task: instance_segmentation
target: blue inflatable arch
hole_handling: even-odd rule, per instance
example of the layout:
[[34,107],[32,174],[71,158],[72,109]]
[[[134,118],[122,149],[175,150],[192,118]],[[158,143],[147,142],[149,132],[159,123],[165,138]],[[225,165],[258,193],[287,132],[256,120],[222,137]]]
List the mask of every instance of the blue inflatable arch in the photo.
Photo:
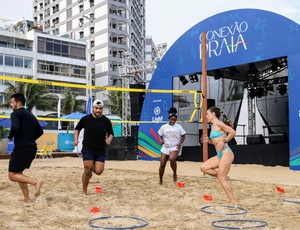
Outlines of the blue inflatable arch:
[[[293,21],[283,16],[268,11],[253,9],[240,9],[220,13],[204,20],[195,25],[183,34],[169,49],[159,64],[150,82],[149,89],[173,89],[173,78],[178,76],[202,71],[201,58],[201,33],[205,31],[207,34],[207,71],[211,70],[240,65],[284,56],[288,58],[289,107],[289,125],[290,168],[300,170],[300,145],[299,136],[296,131],[300,126],[300,102],[299,98],[300,90],[300,45],[299,47],[300,36],[299,25]],[[141,116],[141,121],[167,121],[167,111],[173,104],[172,94],[156,93],[147,93],[145,98]],[[160,146],[157,139],[157,132],[161,124],[154,122],[150,124],[145,122],[140,124],[138,139],[138,151],[140,159],[151,160],[159,159],[160,155]]]

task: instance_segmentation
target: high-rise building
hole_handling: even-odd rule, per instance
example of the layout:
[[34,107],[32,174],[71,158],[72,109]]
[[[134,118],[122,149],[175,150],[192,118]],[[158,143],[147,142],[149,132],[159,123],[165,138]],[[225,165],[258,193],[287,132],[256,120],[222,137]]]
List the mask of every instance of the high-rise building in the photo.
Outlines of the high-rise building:
[[[145,59],[145,41],[146,37],[145,32],[145,0],[33,0],[33,11],[34,25],[42,27],[44,32],[54,35],[65,36],[86,41],[88,46],[89,75],[88,73],[89,83],[98,86],[104,86],[121,85],[118,71],[118,67],[122,64],[122,53],[130,54],[131,61],[132,65],[144,63]],[[134,81],[145,82],[144,75],[141,73]]]
[[[145,59],[147,63],[154,62],[155,62],[158,57],[157,49],[151,36],[147,36],[146,41],[146,51],[145,56],[146,54],[146,59]],[[155,68],[150,68],[145,70],[146,74],[146,88],[148,88],[149,84],[154,73]]]

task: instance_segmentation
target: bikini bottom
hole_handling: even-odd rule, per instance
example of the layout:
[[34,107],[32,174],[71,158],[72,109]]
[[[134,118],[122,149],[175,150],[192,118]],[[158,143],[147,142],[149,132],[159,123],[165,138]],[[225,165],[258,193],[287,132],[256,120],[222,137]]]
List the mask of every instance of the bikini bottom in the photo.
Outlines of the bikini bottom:
[[225,148],[226,148],[230,151],[232,152],[231,148],[227,145],[225,146],[223,146],[225,147],[221,150],[217,152],[217,155],[220,160],[222,157],[222,152],[224,149]]

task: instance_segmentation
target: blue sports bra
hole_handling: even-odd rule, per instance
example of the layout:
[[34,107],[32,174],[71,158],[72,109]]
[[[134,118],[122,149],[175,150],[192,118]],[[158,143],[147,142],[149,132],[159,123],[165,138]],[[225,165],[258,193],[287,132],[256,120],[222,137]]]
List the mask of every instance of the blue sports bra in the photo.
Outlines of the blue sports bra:
[[225,134],[221,132],[217,131],[214,129],[213,129],[210,134],[210,139],[217,138],[223,136],[225,136]]

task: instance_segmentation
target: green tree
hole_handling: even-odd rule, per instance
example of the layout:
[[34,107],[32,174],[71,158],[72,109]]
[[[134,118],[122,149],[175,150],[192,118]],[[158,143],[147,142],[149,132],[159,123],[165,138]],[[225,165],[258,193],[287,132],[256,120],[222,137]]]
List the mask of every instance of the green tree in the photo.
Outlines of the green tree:
[[70,91],[66,91],[63,93],[62,108],[62,113],[65,115],[78,111],[79,112],[85,112],[85,109],[86,101],[81,99],[75,99],[77,98],[79,94]]
[[117,114],[118,116],[122,116],[122,92],[120,91],[110,91],[108,95],[107,93],[108,100],[109,99],[105,106],[109,108],[110,109],[112,114]]
[[[35,84],[31,83],[19,82],[13,82],[16,84],[7,81],[3,84],[8,87],[4,90],[4,95],[6,99],[6,100],[1,106],[1,107],[8,108],[10,107],[10,101],[9,99],[13,94],[18,93],[23,93],[26,99],[26,106],[27,110],[31,112],[34,107],[35,107],[39,110],[43,110],[44,111],[48,110],[52,111],[55,110],[55,104],[57,100],[55,96],[50,94],[48,89],[46,85]],[[31,79],[33,78],[29,76],[24,79]]]

